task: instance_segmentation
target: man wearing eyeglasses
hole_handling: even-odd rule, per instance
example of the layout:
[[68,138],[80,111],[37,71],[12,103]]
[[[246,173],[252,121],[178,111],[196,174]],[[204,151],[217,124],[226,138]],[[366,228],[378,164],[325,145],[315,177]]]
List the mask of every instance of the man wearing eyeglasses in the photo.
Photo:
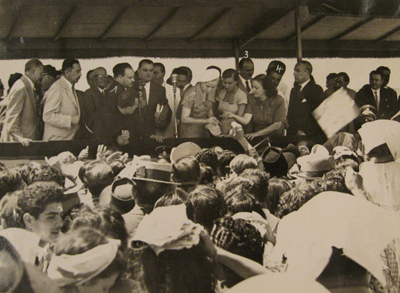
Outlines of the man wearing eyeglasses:
[[99,67],[93,70],[92,78],[92,82],[90,88],[84,92],[83,98],[80,102],[82,111],[81,115],[82,115],[81,121],[83,130],[86,130],[90,133],[83,134],[82,132],[79,136],[80,139],[87,138],[91,138],[90,132],[92,133],[97,119],[104,119],[104,115],[113,107],[113,103],[114,99],[111,99],[106,96],[105,88],[107,84],[107,73],[106,69],[102,67]]

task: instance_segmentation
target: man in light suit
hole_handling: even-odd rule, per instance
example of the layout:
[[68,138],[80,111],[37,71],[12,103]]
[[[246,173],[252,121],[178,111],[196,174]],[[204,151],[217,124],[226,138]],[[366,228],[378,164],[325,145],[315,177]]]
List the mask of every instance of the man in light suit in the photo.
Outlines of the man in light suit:
[[25,74],[18,80],[13,85],[8,96],[8,101],[4,125],[1,136],[1,141],[5,142],[14,141],[20,142],[25,146],[29,145],[29,142],[33,140],[39,140],[39,125],[38,100],[34,90],[35,86],[41,79],[43,71],[43,64],[37,59],[30,59],[25,65]]
[[77,132],[79,126],[80,112],[80,108],[76,92],[74,86],[78,81],[81,76],[81,68],[78,60],[72,59],[67,59],[63,61],[61,78],[54,83],[46,93],[44,97],[44,102],[43,119],[45,126],[43,140],[72,140]]

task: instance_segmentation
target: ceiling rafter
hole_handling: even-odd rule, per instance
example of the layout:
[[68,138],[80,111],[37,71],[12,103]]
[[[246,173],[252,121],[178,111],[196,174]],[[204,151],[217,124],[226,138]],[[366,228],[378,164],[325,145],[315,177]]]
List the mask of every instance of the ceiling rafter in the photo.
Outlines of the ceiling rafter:
[[53,40],[54,41],[58,41],[60,37],[61,34],[65,28],[67,24],[71,18],[73,14],[77,8],[77,6],[72,6],[71,8],[61,23],[60,27],[58,29],[57,33],[54,35]]
[[[323,19],[328,15],[318,15],[317,17],[312,20],[301,27],[301,32],[302,32],[310,28]],[[286,43],[290,41],[296,37],[296,32],[292,33],[287,37],[282,40],[283,43]]]
[[239,37],[239,45],[241,48],[243,47],[255,39],[265,30],[270,26],[272,25],[288,14],[293,11],[293,7],[289,9],[285,9],[281,11],[281,12],[274,15],[272,18],[270,14],[269,14],[264,17],[267,20],[262,23],[254,27],[250,28],[250,30],[240,36]]
[[363,19],[350,27],[337,35],[329,40],[332,41],[337,41],[341,39],[343,37],[347,35],[352,32],[361,27],[367,23],[373,20],[375,18],[371,17],[369,17],[364,19]]
[[[272,18],[270,14],[264,16],[265,21],[260,24],[255,26],[245,33],[239,36],[239,45],[241,48],[251,42],[255,39],[264,31],[269,27],[294,10],[294,4],[292,7],[284,9],[279,13],[274,14]],[[300,2],[300,6],[306,5],[309,7],[315,7],[323,4],[325,0],[304,0]]]
[[198,39],[200,35],[211,27],[219,20],[225,15],[233,8],[231,7],[226,7],[220,12],[212,19],[198,31],[192,36],[189,38],[189,42],[193,42],[194,40]]
[[129,7],[129,5],[127,5],[120,8],[120,9],[113,20],[104,31],[99,38],[99,40],[103,41],[107,38],[107,34],[111,31],[122,17],[126,11]]
[[18,9],[17,7],[15,14],[14,12],[13,22],[9,31],[6,37],[6,39],[10,40],[12,37],[12,33],[13,35],[14,30],[18,23],[24,7],[22,4]]
[[152,39],[158,31],[160,31],[163,26],[174,17],[180,8],[181,7],[173,7],[172,9],[164,19],[157,25],[153,31],[149,33],[146,37],[142,38],[146,41],[148,41]]
[[375,41],[378,42],[384,41],[385,39],[400,31],[400,26],[397,26],[397,27],[393,29],[376,39]]

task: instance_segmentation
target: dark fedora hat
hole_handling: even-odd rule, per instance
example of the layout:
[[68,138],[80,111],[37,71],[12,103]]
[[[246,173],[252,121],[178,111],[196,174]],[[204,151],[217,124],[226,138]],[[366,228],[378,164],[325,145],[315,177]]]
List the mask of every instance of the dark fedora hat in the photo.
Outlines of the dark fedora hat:
[[111,205],[117,209],[122,215],[132,210],[135,205],[135,200],[134,200],[136,193],[136,184],[131,179],[127,178],[119,178],[112,183],[111,190]]
[[285,176],[290,168],[295,164],[296,160],[296,154],[291,151],[284,151],[280,148],[276,147],[267,147],[267,149],[263,152],[262,157],[263,164],[266,172],[270,173],[271,177],[280,177]]

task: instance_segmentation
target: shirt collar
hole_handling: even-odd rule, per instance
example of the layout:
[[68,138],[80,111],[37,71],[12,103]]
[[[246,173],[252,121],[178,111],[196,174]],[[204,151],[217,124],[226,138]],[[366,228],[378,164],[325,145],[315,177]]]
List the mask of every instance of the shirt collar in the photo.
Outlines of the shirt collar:
[[61,78],[65,80],[70,87],[71,89],[73,86],[73,84],[69,81],[62,75]]
[[[248,80],[244,79],[239,73],[239,77],[244,85],[246,86],[246,81]],[[252,78],[248,79],[250,88],[252,88],[251,79]]]
[[185,91],[190,85],[191,87],[191,83],[189,83],[185,85],[182,91]]
[[303,83],[301,85],[300,83],[301,89],[305,89],[303,88],[309,83],[311,79],[308,80]]
[[35,87],[35,86],[33,82],[28,76],[24,75],[22,76],[25,76],[32,88],[33,90]]

